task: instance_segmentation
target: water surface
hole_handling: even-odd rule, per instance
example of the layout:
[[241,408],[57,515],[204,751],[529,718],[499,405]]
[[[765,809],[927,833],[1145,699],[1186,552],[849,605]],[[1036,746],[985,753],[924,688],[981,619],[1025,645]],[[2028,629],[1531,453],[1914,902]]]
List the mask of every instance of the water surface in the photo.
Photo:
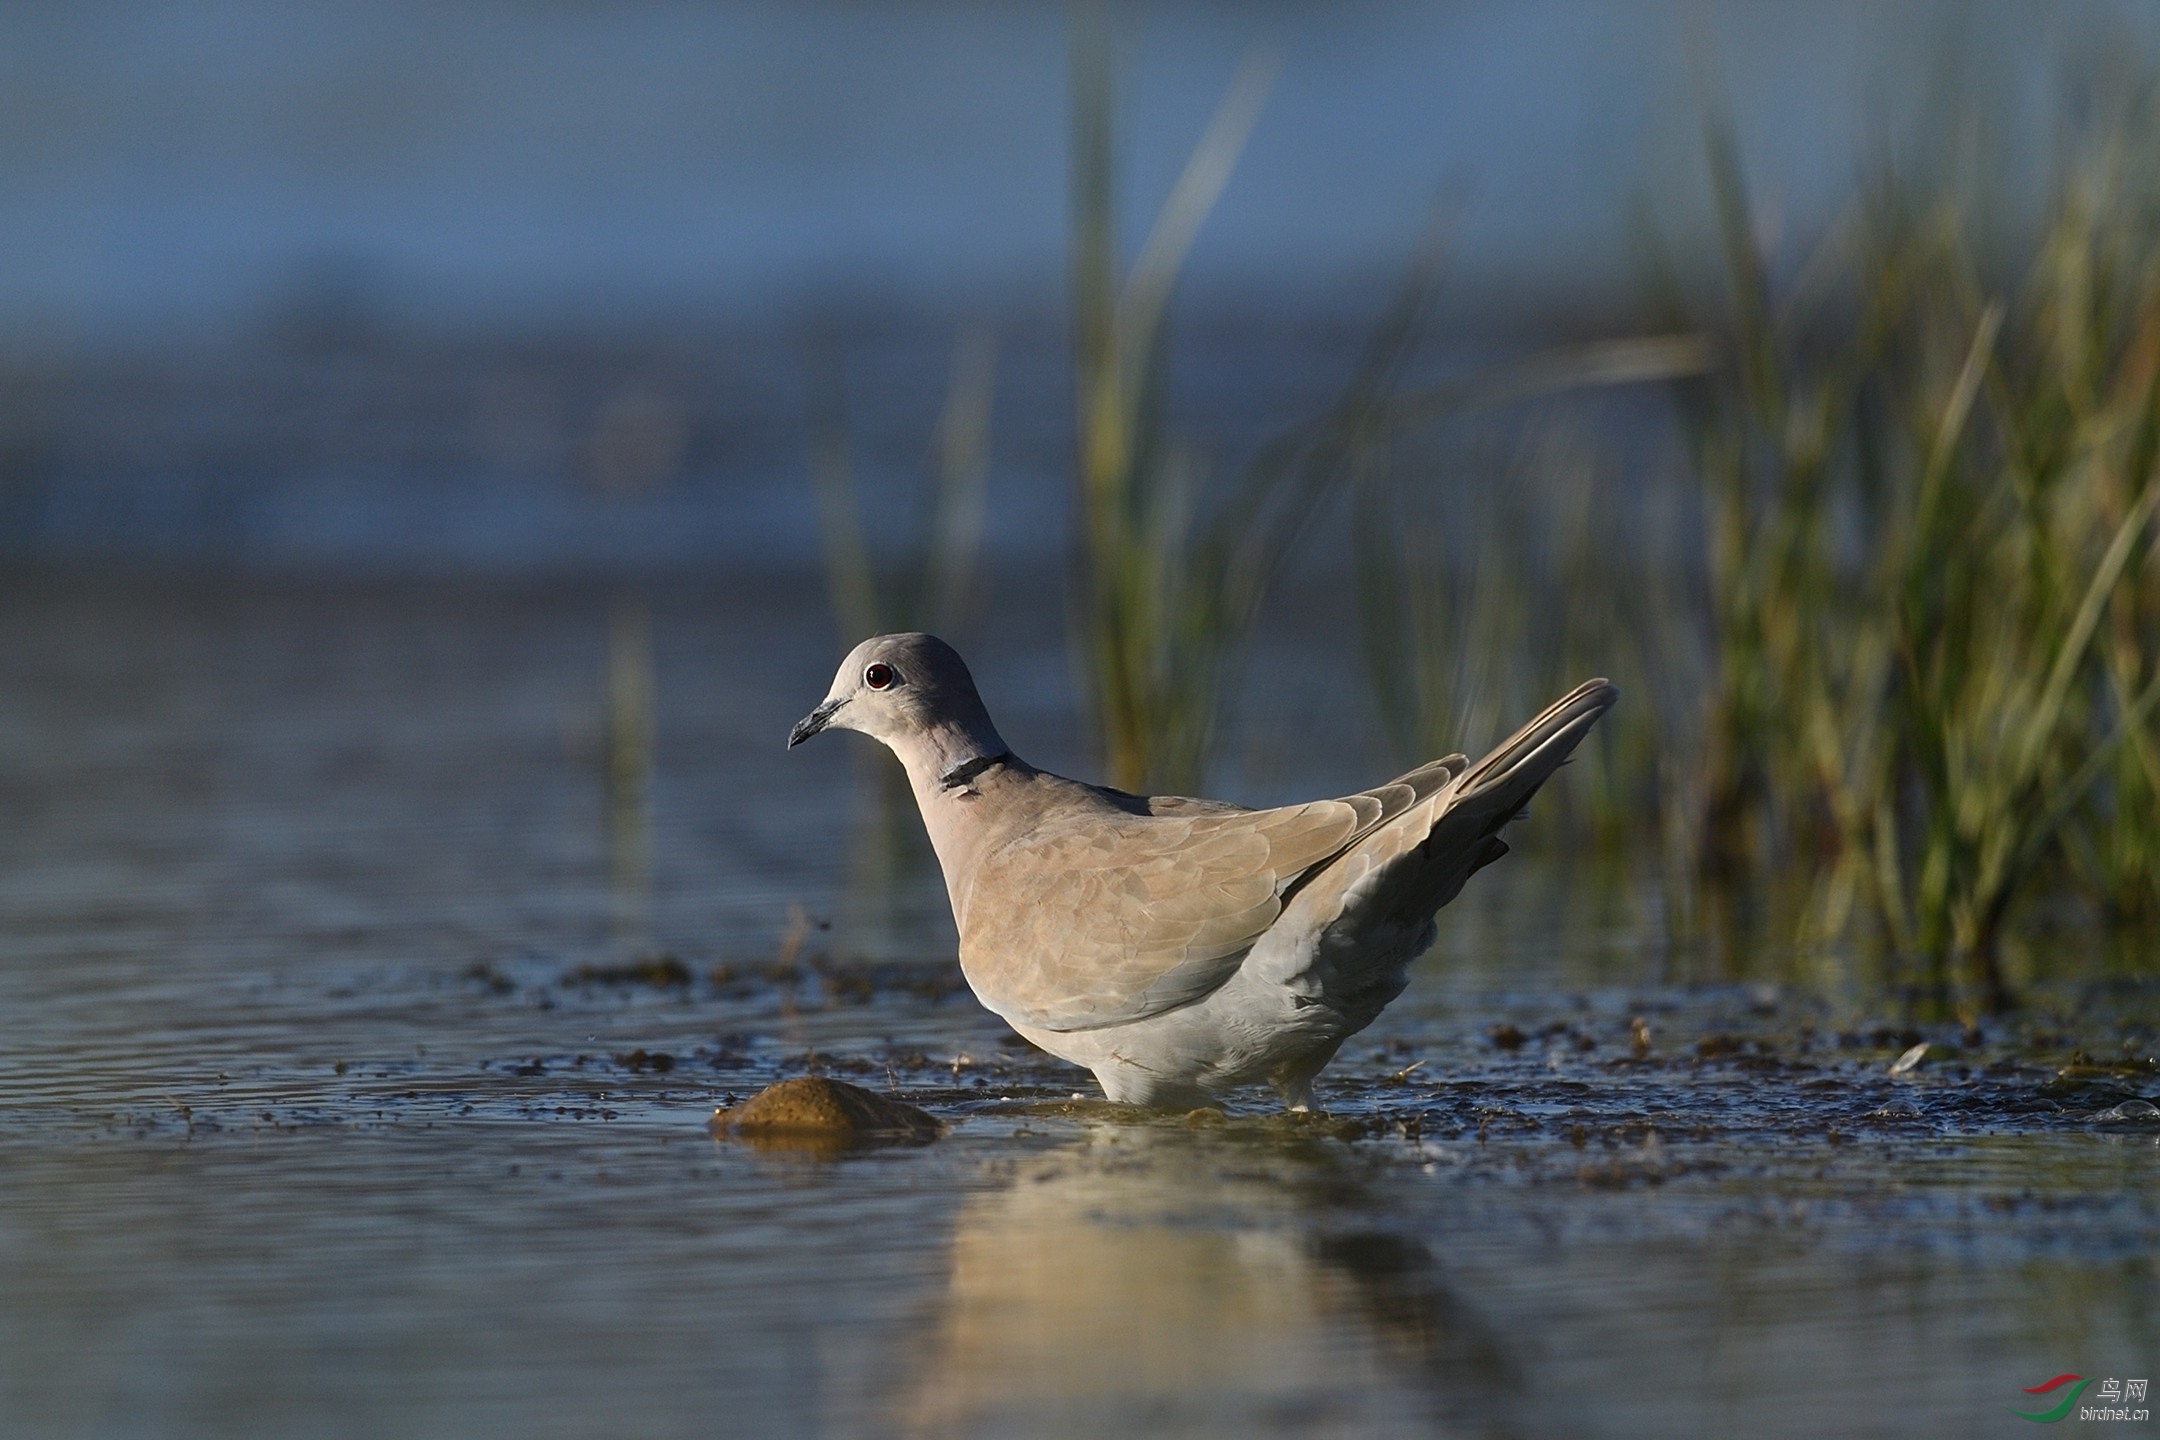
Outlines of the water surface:
[[[1257,1092],[1215,1115],[1138,1117],[1092,1101],[1087,1076],[1030,1051],[960,990],[927,876],[861,896],[864,770],[841,746],[783,755],[785,724],[823,689],[832,646],[810,585],[649,595],[660,701],[647,863],[628,894],[597,764],[613,593],[589,588],[43,581],[8,591],[0,670],[0,1406],[12,1434],[66,1436],[1074,1435],[2017,1434],[2023,1388],[2060,1373],[2145,1377],[2160,1345],[2160,1134],[2152,991],[2102,976],[2049,989],[2009,1022],[1913,1029],[1880,997],[1772,962],[1725,980],[1644,939],[1654,906],[1522,855],[1478,877],[1406,997],[1327,1072],[1325,1117],[1273,1118]],[[935,1145],[823,1155],[714,1143],[702,1127],[714,1104],[805,1071],[899,1092],[950,1122]],[[979,663],[1008,732],[1049,763],[1080,764],[1051,609],[1001,620]],[[1237,782],[1261,789],[1331,788],[1363,760],[1354,746],[1308,775],[1292,758]],[[1283,723],[1309,726],[1326,697],[1289,696]],[[1904,1077],[1888,1065],[1919,1039],[1936,1046]]]

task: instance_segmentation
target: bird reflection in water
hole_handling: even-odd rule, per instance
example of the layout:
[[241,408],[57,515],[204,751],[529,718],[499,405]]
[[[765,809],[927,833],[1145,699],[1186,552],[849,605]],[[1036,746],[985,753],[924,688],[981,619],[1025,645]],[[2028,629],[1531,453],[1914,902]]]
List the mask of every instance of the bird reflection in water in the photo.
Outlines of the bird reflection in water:
[[1085,1143],[1024,1163],[1008,1186],[970,1201],[958,1216],[948,1285],[901,1397],[901,1427],[909,1434],[1115,1434],[1142,1422],[1153,1433],[1248,1435],[1257,1433],[1508,1434],[1500,1418],[1516,1388],[1515,1368],[1496,1337],[1451,1294],[1440,1267],[1422,1240],[1377,1225],[1376,1203],[1332,1144],[1106,1125]]

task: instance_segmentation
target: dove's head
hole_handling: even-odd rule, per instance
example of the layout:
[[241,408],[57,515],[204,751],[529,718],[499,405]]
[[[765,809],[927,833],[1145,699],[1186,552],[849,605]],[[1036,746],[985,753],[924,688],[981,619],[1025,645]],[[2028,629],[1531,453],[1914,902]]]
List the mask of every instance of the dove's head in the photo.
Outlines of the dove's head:
[[1007,749],[991,722],[964,661],[952,647],[929,633],[904,633],[872,637],[858,645],[842,663],[825,700],[792,728],[787,744],[791,747],[828,728],[852,729],[876,738],[894,750],[912,771],[918,758],[940,769],[972,759],[1003,754]]

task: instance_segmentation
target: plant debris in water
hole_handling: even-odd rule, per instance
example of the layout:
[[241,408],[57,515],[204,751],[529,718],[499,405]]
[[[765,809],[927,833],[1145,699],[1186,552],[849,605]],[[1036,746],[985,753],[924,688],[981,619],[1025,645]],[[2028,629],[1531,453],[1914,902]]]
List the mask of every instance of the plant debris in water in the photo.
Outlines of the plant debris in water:
[[686,988],[692,984],[693,976],[688,966],[673,955],[663,954],[643,957],[619,964],[582,964],[563,976],[564,984],[577,985],[644,986],[662,989]]

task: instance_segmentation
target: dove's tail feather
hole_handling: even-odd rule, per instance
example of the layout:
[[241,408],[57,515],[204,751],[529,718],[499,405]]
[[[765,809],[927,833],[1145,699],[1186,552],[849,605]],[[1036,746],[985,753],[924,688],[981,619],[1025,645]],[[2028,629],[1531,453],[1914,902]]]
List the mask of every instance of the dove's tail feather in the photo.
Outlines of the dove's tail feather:
[[1436,894],[1436,908],[1452,899],[1469,875],[1504,856],[1509,849],[1499,834],[1507,824],[1521,817],[1533,796],[1567,760],[1595,723],[1618,700],[1618,690],[1603,678],[1587,681],[1551,705],[1467,770],[1433,802],[1432,826],[1419,848],[1425,852],[1428,873],[1456,876]]
[[[1618,690],[1608,681],[1601,678],[1587,681],[1551,705],[1469,769],[1452,786],[1451,810],[1476,801],[1519,794],[1522,804],[1562,765],[1593,725],[1618,699]],[[1521,803],[1506,810],[1504,818],[1513,819]]]

